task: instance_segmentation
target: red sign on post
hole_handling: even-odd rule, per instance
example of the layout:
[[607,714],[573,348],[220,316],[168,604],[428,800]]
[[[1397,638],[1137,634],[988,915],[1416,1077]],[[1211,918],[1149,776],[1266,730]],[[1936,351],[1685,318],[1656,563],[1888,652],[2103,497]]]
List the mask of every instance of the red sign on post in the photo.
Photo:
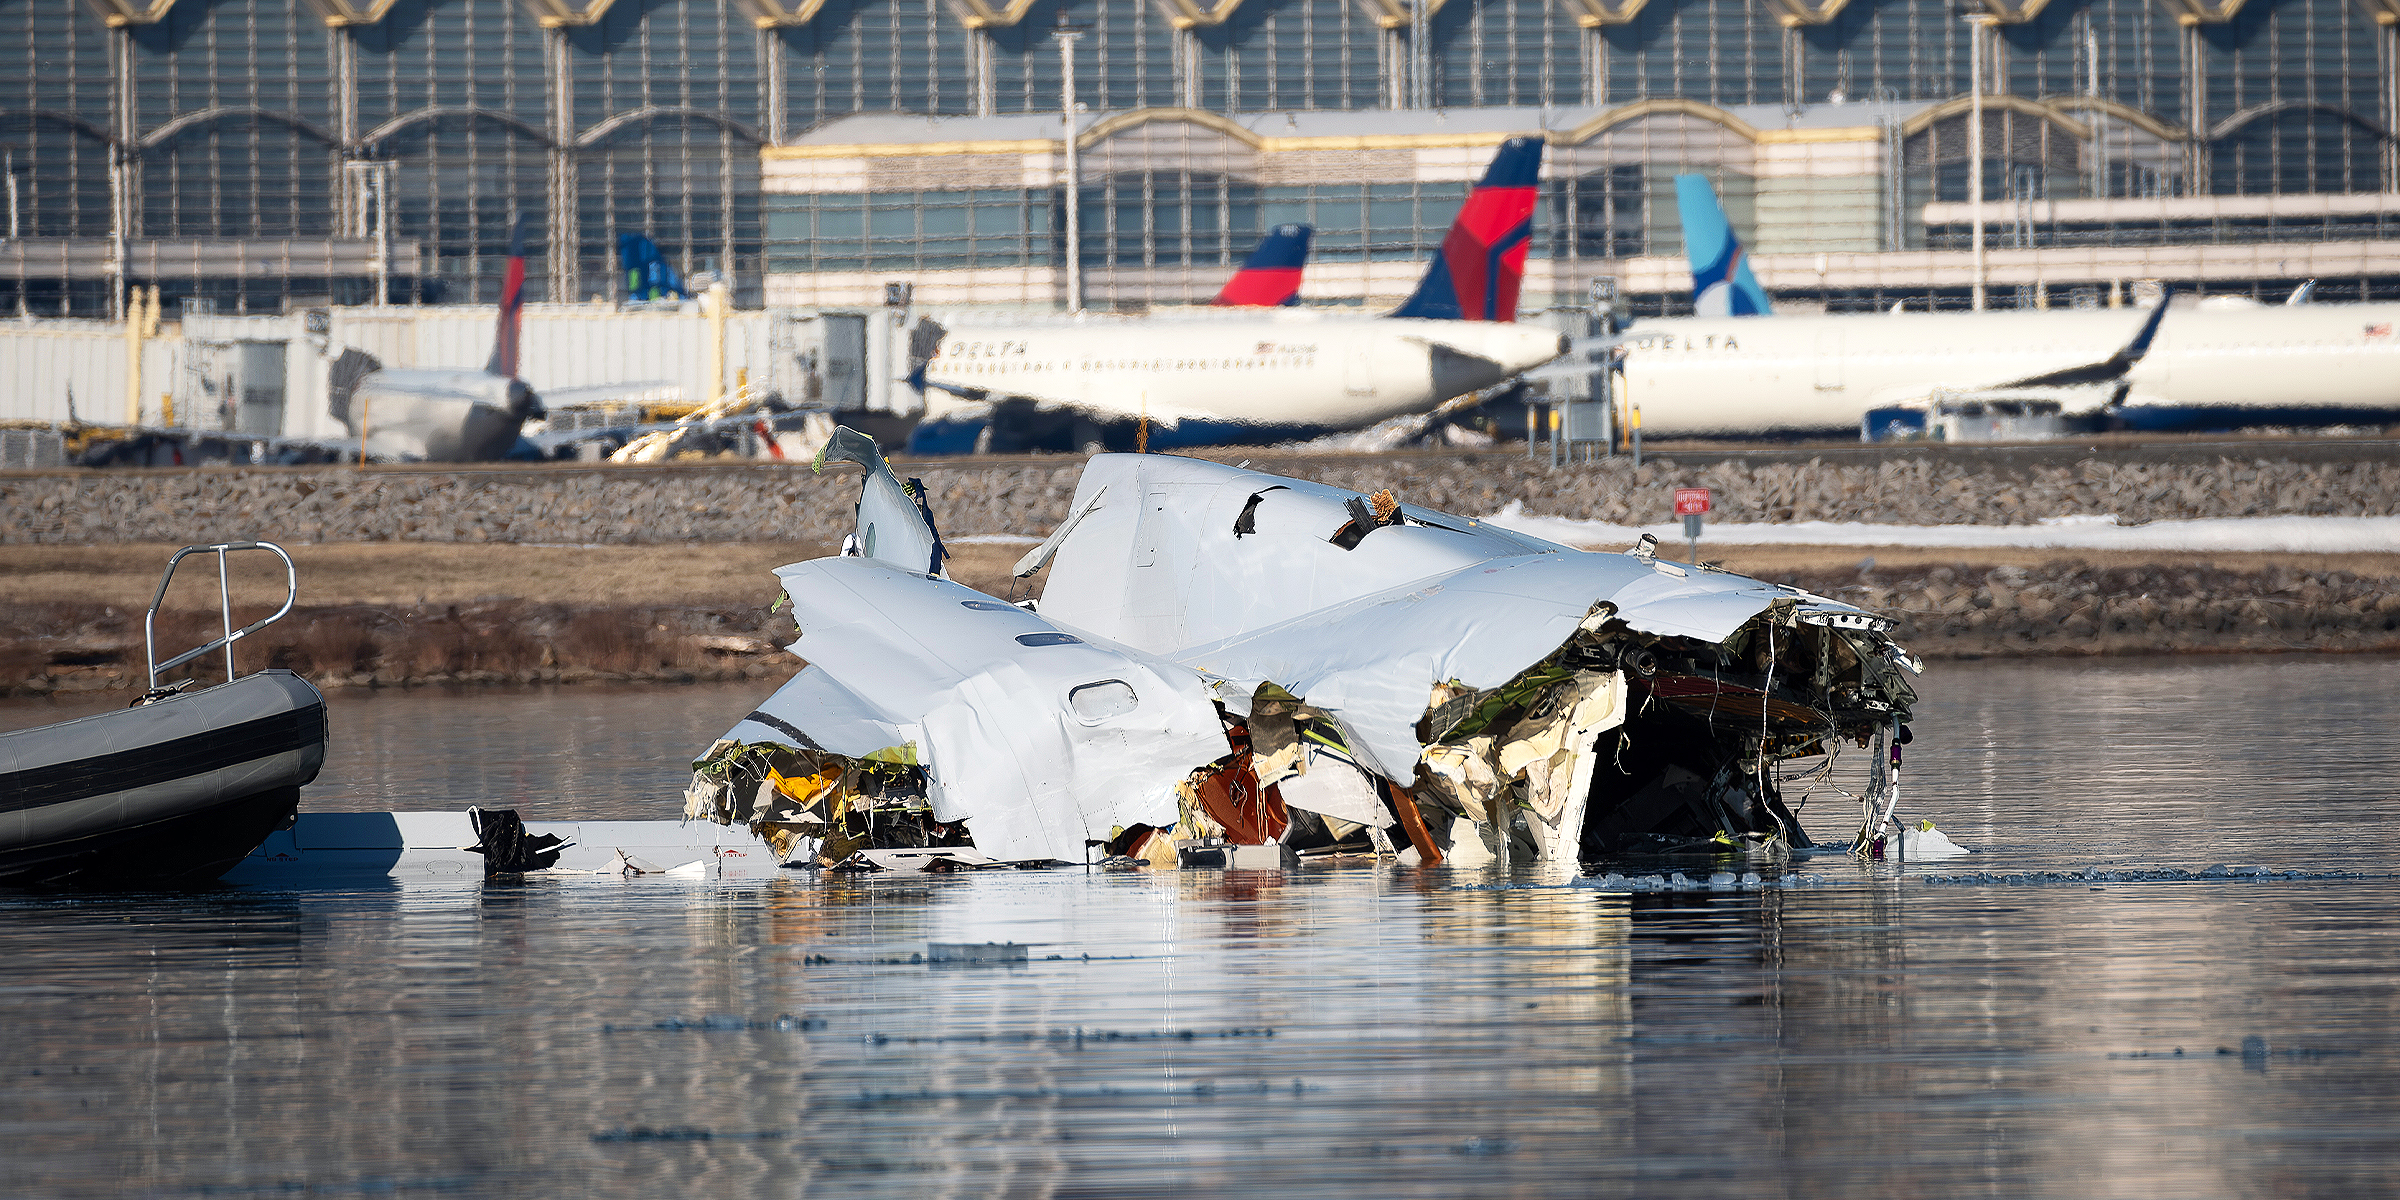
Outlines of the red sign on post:
[[1679,516],[1688,516],[1704,514],[1711,510],[1711,494],[1708,488],[1676,488],[1674,499],[1674,513]]

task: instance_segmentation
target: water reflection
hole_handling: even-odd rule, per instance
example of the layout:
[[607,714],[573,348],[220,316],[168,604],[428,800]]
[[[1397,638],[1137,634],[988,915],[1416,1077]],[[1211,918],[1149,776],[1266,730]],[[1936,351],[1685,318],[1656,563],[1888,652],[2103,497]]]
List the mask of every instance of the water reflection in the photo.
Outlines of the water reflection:
[[[1,993],[0,1195],[1042,1194],[1511,1195],[2353,1195],[2381,1191],[2400,1162],[2399,941],[2395,881],[1945,888],[1864,872],[1846,888],[1744,895],[1626,897],[1442,871],[1350,869],[1291,873],[993,873],[690,885],[661,879],[429,885],[374,891],[0,899],[0,948],[14,967]],[[1956,668],[1933,675],[1907,797],[1999,863],[2063,870],[2109,859],[2391,871],[2397,750],[2381,730],[2390,663],[2293,661],[2182,666]],[[649,805],[606,734],[648,721],[723,726],[648,705],[483,726],[528,757],[527,794]],[[409,753],[408,705],[372,743],[426,786],[498,786]],[[1023,967],[942,967],[911,960],[934,941],[1030,943]],[[475,722],[427,715],[420,739],[469,738]]]
[[[1279,1194],[1587,1194],[1595,1190],[2020,1195],[2079,1192],[2110,1178],[2169,1195],[2333,1192],[2395,1165],[2394,963],[2389,884],[2199,885],[1969,892],[1892,887],[1707,899],[1600,895],[1586,890],[1470,891],[1370,870],[1311,876],[978,876],[688,889],[640,884],[489,885],[365,895],[11,903],[6,942],[18,966],[0,1112],[19,1137],[0,1174],[8,1194],[312,1190],[649,1192],[1270,1191]],[[1023,968],[938,968],[909,960],[929,942],[1003,934],[1038,945]]]

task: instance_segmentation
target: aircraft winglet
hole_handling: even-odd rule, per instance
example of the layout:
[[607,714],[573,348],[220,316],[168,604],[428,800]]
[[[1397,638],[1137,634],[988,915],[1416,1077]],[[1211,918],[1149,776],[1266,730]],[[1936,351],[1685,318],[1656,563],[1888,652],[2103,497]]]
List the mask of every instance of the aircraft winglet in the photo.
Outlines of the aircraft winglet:
[[2158,303],[2130,341],[2109,358],[2096,363],[2085,364],[1997,385],[1997,389],[2080,386],[2104,382],[2121,377],[2145,356],[2166,313],[2174,288],[2170,285],[2162,290]]

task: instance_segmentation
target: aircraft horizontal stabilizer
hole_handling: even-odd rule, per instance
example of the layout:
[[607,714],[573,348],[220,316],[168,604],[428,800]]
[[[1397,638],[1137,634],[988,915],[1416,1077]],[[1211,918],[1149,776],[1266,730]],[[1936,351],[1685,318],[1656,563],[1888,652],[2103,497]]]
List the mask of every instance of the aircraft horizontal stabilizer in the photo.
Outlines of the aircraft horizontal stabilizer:
[[544,389],[539,396],[546,410],[595,406],[608,404],[682,399],[682,384],[672,380],[650,380]]

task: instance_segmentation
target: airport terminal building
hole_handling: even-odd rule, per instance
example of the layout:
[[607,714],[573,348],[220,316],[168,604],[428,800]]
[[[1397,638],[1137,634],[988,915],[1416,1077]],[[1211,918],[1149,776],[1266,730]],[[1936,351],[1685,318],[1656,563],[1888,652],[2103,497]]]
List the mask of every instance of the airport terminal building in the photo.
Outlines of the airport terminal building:
[[[1713,178],[1766,286],[1781,298],[1844,307],[1962,303],[1975,277],[1968,230],[1980,209],[1994,304],[2079,303],[2140,277],[2267,295],[2315,277],[2325,298],[2400,297],[2400,0],[1975,0],[1966,12],[1936,0],[865,0],[0,0],[13,66],[0,81],[0,137],[9,166],[0,312],[105,317],[132,285],[156,285],[173,309],[272,313],[297,304],[492,302],[517,220],[524,219],[535,300],[617,299],[616,236],[647,233],[686,271],[724,277],[743,306],[872,306],[903,281],[919,303],[1057,309],[1077,282],[1088,307],[1122,308],[1205,300],[1267,226],[1297,219],[1319,230],[1304,296],[1321,303],[1377,303],[1403,295],[1493,146],[1535,132],[1549,142],[1525,303],[1577,303],[1607,279],[1641,311],[1672,311],[1688,293],[1671,179],[1690,170]],[[1983,202],[1968,195],[1979,152]]]

